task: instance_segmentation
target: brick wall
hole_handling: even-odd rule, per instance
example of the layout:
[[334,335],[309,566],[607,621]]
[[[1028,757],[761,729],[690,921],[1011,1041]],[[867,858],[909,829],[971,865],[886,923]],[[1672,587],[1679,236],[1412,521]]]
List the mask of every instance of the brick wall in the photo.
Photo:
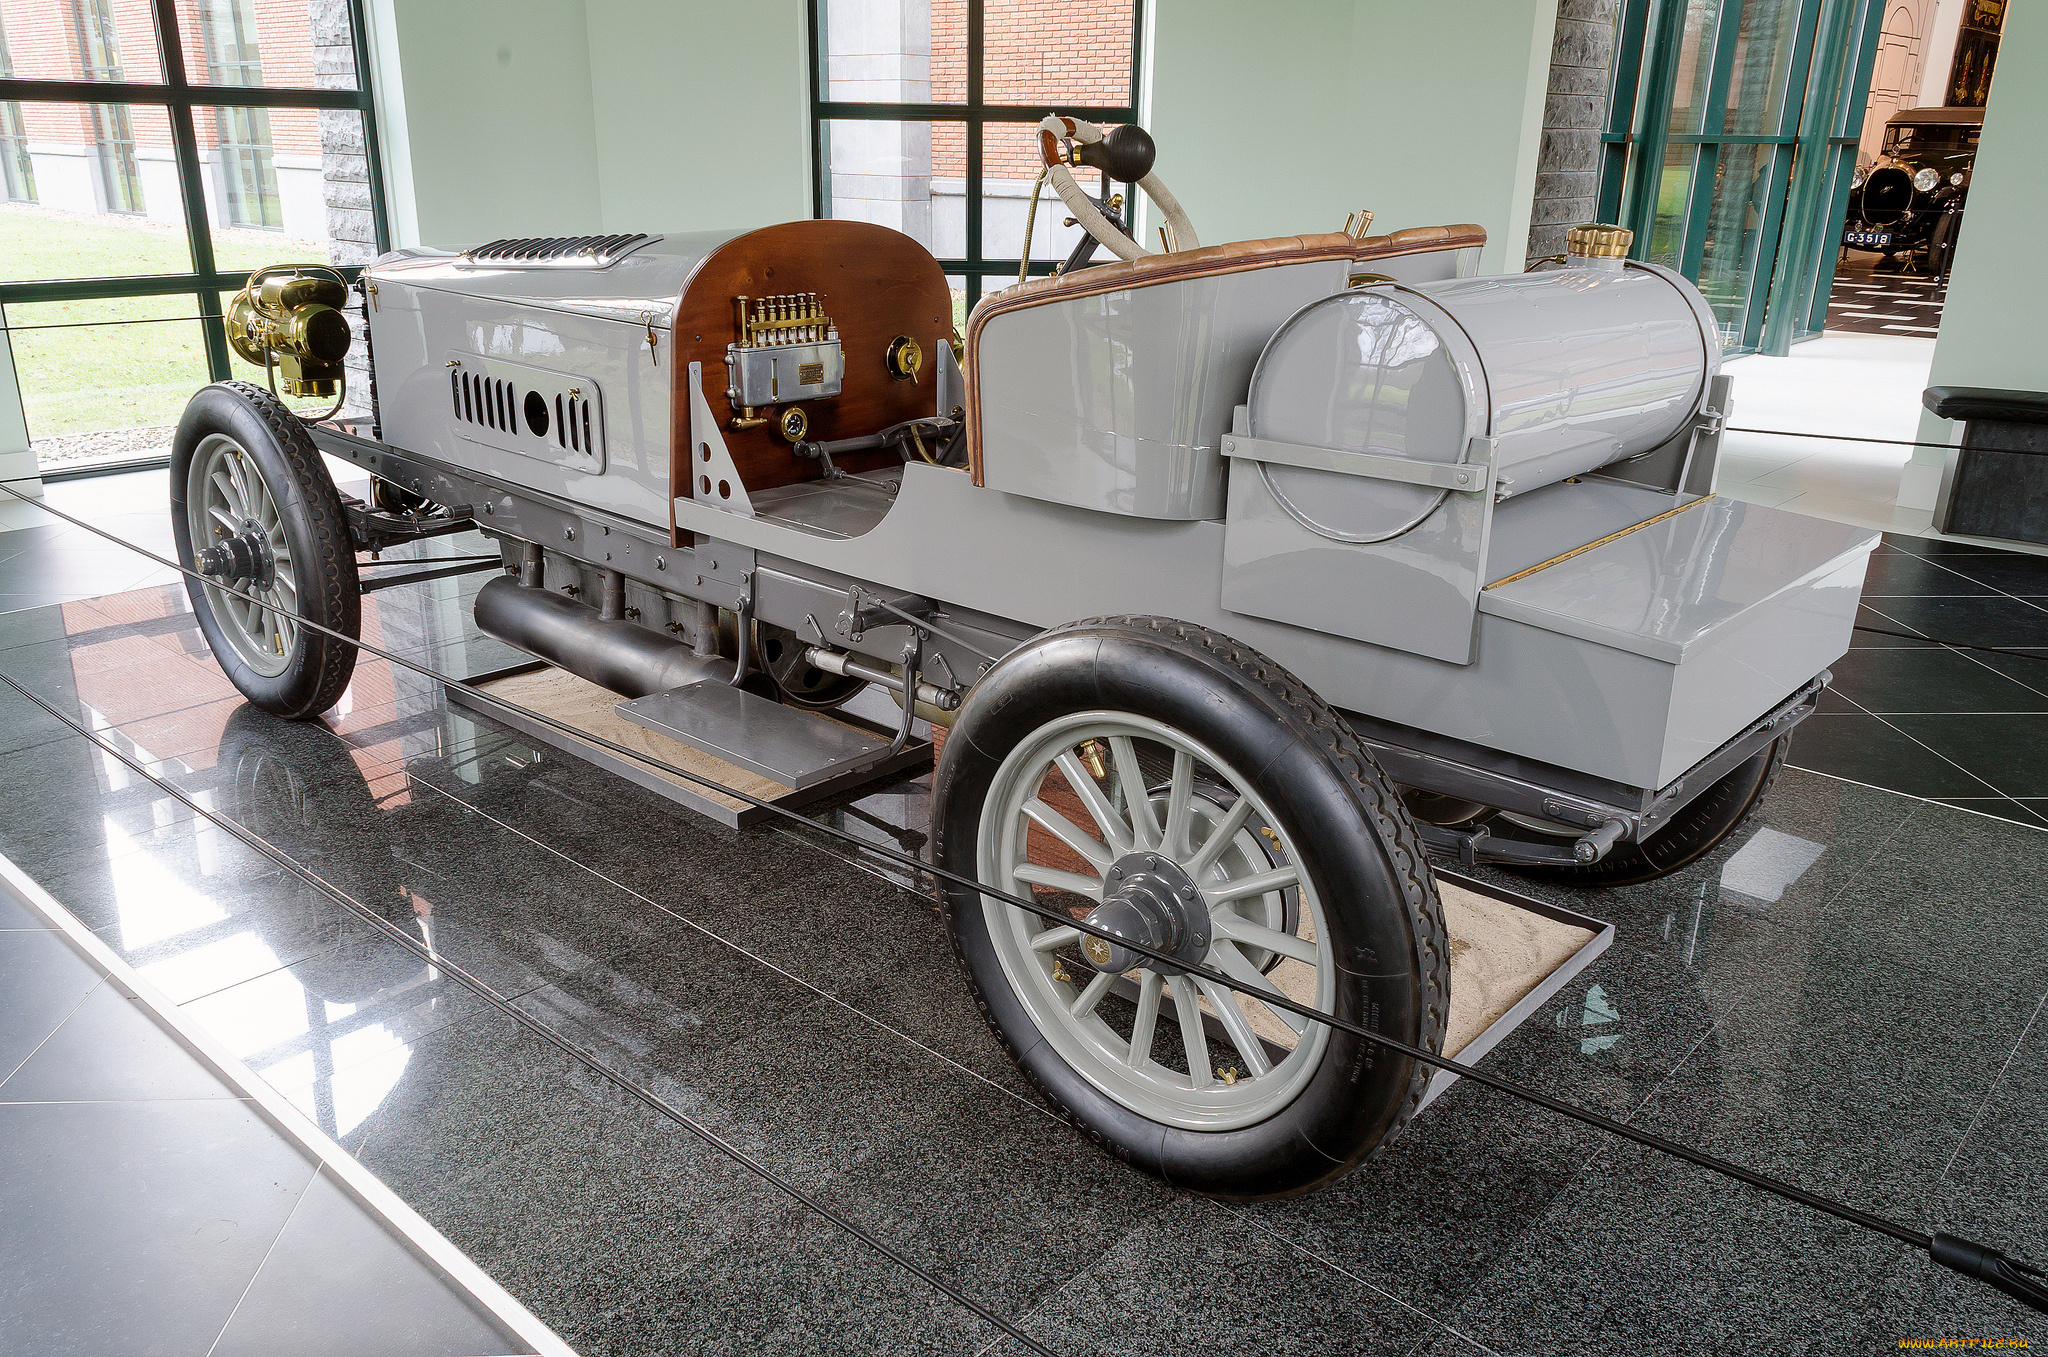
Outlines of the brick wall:
[[[1120,105],[1130,100],[1131,0],[991,0],[984,12],[983,99],[990,104],[1042,105],[1047,114],[1069,106]],[[963,0],[932,0],[932,90],[935,103],[966,100],[966,6]],[[1033,180],[1041,166],[1034,132],[1028,125],[989,124],[984,129],[983,174],[986,179]],[[964,125],[956,123],[933,127],[933,176],[940,178],[965,177]]]
[[1572,224],[1592,220],[1598,211],[1598,183],[1602,152],[1601,133],[1605,118],[1614,36],[1616,0],[1561,0],[1552,56],[1527,255],[1531,260],[1564,252],[1564,231]]

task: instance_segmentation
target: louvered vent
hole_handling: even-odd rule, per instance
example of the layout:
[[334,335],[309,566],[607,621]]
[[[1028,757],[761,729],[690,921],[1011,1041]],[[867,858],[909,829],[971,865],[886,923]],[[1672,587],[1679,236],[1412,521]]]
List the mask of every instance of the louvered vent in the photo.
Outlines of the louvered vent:
[[598,236],[501,239],[462,252],[461,258],[470,264],[503,267],[603,268],[639,248],[657,241],[662,237],[642,233]]
[[518,433],[518,392],[510,381],[473,375],[466,371],[452,370],[451,375],[451,393],[455,416],[460,420],[505,433]]
[[598,384],[591,378],[475,354],[450,354],[447,360],[450,410],[463,440],[600,474],[605,462],[604,406]]

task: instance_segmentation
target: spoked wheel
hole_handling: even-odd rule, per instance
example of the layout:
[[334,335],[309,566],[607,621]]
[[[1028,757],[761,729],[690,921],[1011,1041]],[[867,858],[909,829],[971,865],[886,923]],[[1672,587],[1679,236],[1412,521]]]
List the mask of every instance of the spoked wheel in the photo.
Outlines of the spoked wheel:
[[349,636],[360,634],[360,593],[355,560],[338,494],[303,426],[275,397],[245,383],[219,383],[201,390],[188,406],[174,441],[171,468],[173,527],[180,559],[207,577],[186,582],[199,625],[223,670],[247,698],[262,709],[296,719],[314,717],[332,706],[347,686],[355,661],[355,647],[299,624],[300,616]]
[[[977,686],[951,729],[935,784],[935,848],[942,866],[1169,954],[1163,963],[965,887],[945,888],[947,923],[973,989],[1008,1050],[1059,1110],[1121,1156],[1184,1187],[1249,1198],[1298,1191],[1339,1175],[1384,1143],[1411,1115],[1429,1070],[1368,1041],[1260,1001],[1278,995],[1435,1050],[1448,1008],[1448,947],[1439,904],[1413,825],[1391,787],[1338,717],[1274,663],[1209,631],[1157,619],[1122,618],[1075,624],[1044,635],[1000,662]],[[1211,968],[1249,987],[1249,994],[1189,972]]]
[[[1206,965],[1267,991],[1328,1012],[1337,979],[1320,902],[1276,842],[1277,863],[1248,821],[1272,816],[1226,759],[1166,724],[1136,715],[1083,713],[1048,723],[1004,762],[980,828],[981,880],[1055,904],[1154,946],[1170,945],[1178,960]],[[1317,1065],[1330,1029],[1215,983],[1156,964],[1020,910],[997,906],[994,950],[1036,1023],[1062,1056],[1125,1104],[1159,1122],[1193,1128],[1227,1129],[1260,1121],[1292,1101]],[[1173,771],[1164,795],[1148,792],[1143,761],[1168,761]],[[1297,928],[1282,931],[1289,894],[1301,897]],[[1106,1004],[1120,981],[1135,1005]],[[1215,1053],[1207,1029],[1213,1023],[1221,1032]],[[1080,872],[1050,864],[1079,858]],[[1166,1028],[1158,1023],[1162,1006],[1172,1010]]]

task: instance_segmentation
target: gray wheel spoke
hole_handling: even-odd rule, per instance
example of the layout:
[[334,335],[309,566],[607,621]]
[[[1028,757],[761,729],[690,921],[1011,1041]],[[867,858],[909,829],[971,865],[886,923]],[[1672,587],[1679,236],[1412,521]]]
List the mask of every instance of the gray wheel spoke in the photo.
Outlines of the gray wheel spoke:
[[1051,951],[1078,940],[1082,935],[1078,929],[1070,926],[1054,925],[1039,932],[1031,941],[1031,948],[1037,952]]
[[225,470],[215,470],[210,477],[230,513],[235,515],[234,530],[239,531],[242,519],[246,517],[239,489]]
[[1024,814],[1071,849],[1089,861],[1098,872],[1105,871],[1113,861],[1113,855],[1101,841],[1088,834],[1041,800],[1035,798],[1026,802],[1023,808]]
[[1196,983],[1202,995],[1207,998],[1227,1034],[1254,1076],[1267,1074],[1272,1068],[1262,1044],[1251,1028],[1232,991],[1211,981],[1197,978]]
[[1057,757],[1055,763],[1072,789],[1076,792],[1108,844],[1119,853],[1130,851],[1134,844],[1128,827],[1077,756],[1070,749]]
[[1262,895],[1296,885],[1299,876],[1293,865],[1287,864],[1272,870],[1203,887],[1205,897],[1212,906],[1240,899]]
[[1138,762],[1132,740],[1127,736],[1112,736],[1109,741],[1113,756],[1116,774],[1121,785],[1134,836],[1134,846],[1138,848],[1156,848],[1161,844],[1162,831],[1155,817],[1141,767]]
[[1209,1066],[1206,1039],[1199,1006],[1199,996],[1187,976],[1173,976],[1170,982],[1183,1043],[1194,1088],[1206,1088],[1215,1082],[1213,1072]]
[[[1256,967],[1229,941],[1213,943],[1207,960],[1212,966],[1256,991],[1286,997],[1274,983]],[[1268,1011],[1299,1035],[1306,1032],[1310,1021],[1289,1010],[1268,1006]]]
[[1126,1063],[1134,1067],[1149,1063],[1152,1044],[1164,986],[1164,978],[1155,971],[1146,970],[1141,972],[1139,982],[1139,995],[1128,1055]]
[[[1329,1048],[1328,1025],[1272,1009],[1294,989],[1282,989],[1255,967],[1272,956],[1310,965],[1312,1006],[1331,1010],[1342,980],[1330,948],[1310,940],[1329,935],[1315,879],[1296,866],[1270,804],[1230,762],[1198,739],[1141,712],[1073,711],[1047,721],[1010,750],[988,790],[976,835],[980,880],[1019,891],[1063,892],[1075,915],[1110,896],[1109,872],[1131,853],[1156,853],[1175,862],[1207,895],[1185,901],[1213,921],[1205,962],[1221,974],[1208,982],[1139,967],[1125,973],[1136,989],[1072,959],[1076,946],[1089,940],[1069,917],[1046,919],[984,895],[981,907],[1004,971],[1038,1036],[1117,1103],[1162,1125],[1205,1131],[1250,1126],[1276,1114],[1308,1087]],[[1162,1019],[1175,1025],[1188,1062],[1153,1055],[1176,1039],[1161,1029]],[[1129,1027],[1105,999],[1117,992],[1136,1001]],[[1050,786],[1055,768],[1073,796]],[[1204,1024],[1217,1031],[1213,1056]]]
[[1199,879],[1213,864],[1247,822],[1252,812],[1250,799],[1240,796],[1221,821],[1216,824],[1203,844],[1183,865],[1188,874]]
[[234,535],[240,531],[240,524],[229,512],[217,505],[210,505],[207,510],[209,515],[216,520],[224,527],[229,535]]
[[1178,860],[1187,856],[1190,850],[1188,839],[1192,817],[1194,756],[1186,750],[1175,749],[1167,797],[1167,817],[1162,833],[1162,852]]
[[1112,972],[1097,972],[1068,1008],[1070,1015],[1078,1018],[1093,1011],[1102,998],[1108,991],[1116,978]]
[[1079,874],[1032,863],[1020,863],[1013,868],[1013,874],[1017,880],[1069,892],[1099,901],[1102,896],[1102,881],[1098,878],[1085,877]]
[[1321,952],[1317,942],[1256,924],[1229,910],[1217,910],[1212,915],[1212,926],[1217,934],[1245,945],[1264,949],[1312,965],[1317,964]]

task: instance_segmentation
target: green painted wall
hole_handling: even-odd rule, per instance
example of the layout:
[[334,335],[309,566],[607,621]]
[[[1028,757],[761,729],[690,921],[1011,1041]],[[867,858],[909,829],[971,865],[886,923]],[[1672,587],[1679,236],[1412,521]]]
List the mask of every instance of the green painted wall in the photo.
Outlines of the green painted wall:
[[[383,95],[395,234],[401,242],[460,243],[506,234],[745,227],[810,215],[804,2],[796,0],[369,0]],[[1284,0],[1252,7],[1235,0],[1148,0],[1145,120],[1161,145],[1159,168],[1209,242],[1339,229],[1348,210],[1371,207],[1379,230],[1473,220],[1490,232],[1485,268],[1509,267],[1509,243],[1526,238],[1556,0],[1476,0],[1454,8],[1390,0]]]
[[[2043,333],[2043,317],[2048,315],[2048,276],[2034,260],[2042,228],[2041,148],[2048,143],[2048,7],[2034,3],[2010,6],[2004,27],[1984,127],[1932,364],[1930,385],[1956,385],[2048,391],[2048,340]],[[1918,448],[1901,488],[1901,507],[1932,508],[1944,451]],[[1956,426],[1924,413],[1919,438],[1948,443]]]
[[589,0],[585,8],[604,231],[662,231],[757,226],[811,216],[808,128],[809,77],[803,0]]
[[1147,20],[1152,51],[1145,117],[1161,148],[1157,170],[1180,198],[1206,243],[1340,229],[1350,209],[1374,210],[1374,231],[1470,221],[1488,229],[1483,270],[1510,268],[1527,236],[1557,0],[1475,0],[1454,6],[1388,0],[1295,0],[1252,6],[1230,0],[1152,0]]
[[597,127],[592,98],[592,73],[583,0],[368,0],[395,241],[401,244],[469,244],[500,236],[586,233],[602,230]]

